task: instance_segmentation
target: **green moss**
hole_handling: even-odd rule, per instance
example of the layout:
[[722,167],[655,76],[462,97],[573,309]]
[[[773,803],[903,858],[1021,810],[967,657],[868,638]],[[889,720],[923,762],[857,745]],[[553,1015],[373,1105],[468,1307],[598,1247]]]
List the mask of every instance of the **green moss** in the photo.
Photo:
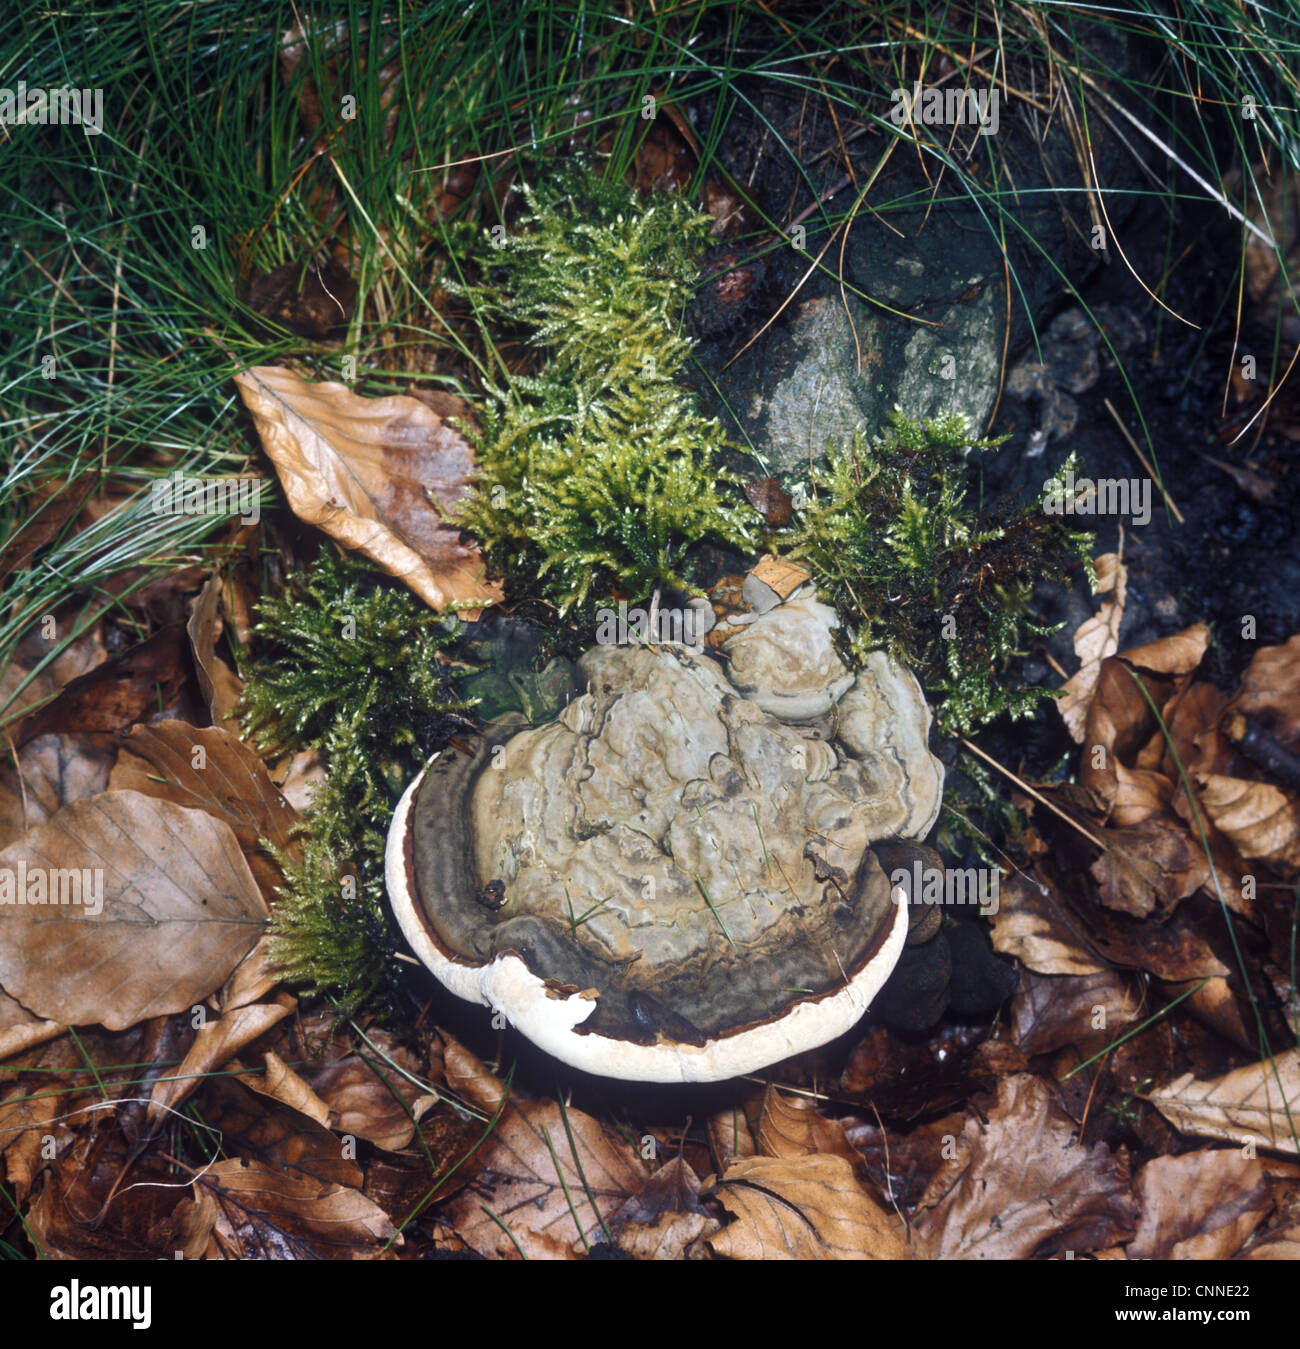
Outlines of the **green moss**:
[[647,203],[620,183],[605,183],[587,170],[558,171],[527,193],[528,212],[520,228],[480,254],[485,281],[468,291],[482,324],[520,329],[545,363],[538,376],[515,376],[508,389],[495,389],[476,442],[479,490],[455,509],[456,519],[479,538],[508,577],[537,577],[541,592],[565,611],[616,585],[631,598],[642,598],[659,582],[689,589],[682,559],[688,546],[705,538],[749,548],[759,519],[738,494],[736,480],[715,462],[724,437],[719,424],[700,415],[695,395],[677,381],[693,345],[681,330],[681,315],[707,239],[709,220],[677,196],[657,193]]
[[425,760],[462,724],[454,715],[471,705],[458,697],[440,650],[454,637],[456,624],[428,611],[409,592],[377,576],[370,568],[329,551],[311,572],[293,578],[293,590],[263,602],[257,634],[269,644],[269,657],[255,667],[240,708],[263,750],[278,754],[309,748],[321,753],[328,774],[313,794],[302,843],[302,862],[279,856],[286,880],[272,913],[273,956],[288,976],[314,993],[328,993],[351,1012],[391,981],[397,939],[387,915],[383,869],[385,835],[397,797]]
[[1000,441],[972,439],[963,418],[950,416],[918,425],[895,413],[890,431],[874,446],[859,437],[854,445],[831,451],[827,468],[813,473],[813,495],[788,538],[794,555],[812,566],[822,592],[845,620],[854,657],[883,646],[910,664],[931,695],[941,729],[965,733],[1005,713],[1015,718],[1029,715],[1048,690],[1016,687],[1000,678],[1027,635],[1052,631],[1032,622],[1030,603],[1034,581],[1061,578],[1077,558],[1088,564],[1091,534],[1070,530],[1036,504],[983,516],[970,504],[965,458],[969,449],[991,449]]

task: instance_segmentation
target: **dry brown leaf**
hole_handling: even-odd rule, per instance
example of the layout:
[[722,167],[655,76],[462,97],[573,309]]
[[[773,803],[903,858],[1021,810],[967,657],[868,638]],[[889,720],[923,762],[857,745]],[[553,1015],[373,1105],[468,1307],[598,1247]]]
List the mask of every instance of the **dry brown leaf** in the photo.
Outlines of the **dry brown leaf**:
[[1026,971],[1011,1002],[1012,1032],[1016,1043],[1029,1057],[1068,1046],[1077,1046],[1081,1058],[1104,1046],[1138,1018],[1142,1003],[1139,982],[1131,976],[1110,969],[1082,976],[1046,976]]
[[187,628],[197,676],[206,707],[215,725],[223,727],[237,738],[240,727],[234,712],[243,691],[243,682],[225,660],[216,654],[216,643],[221,634],[222,624],[220,616],[221,582],[215,574],[206,583],[192,606]]
[[55,817],[0,853],[0,880],[7,870],[14,879],[38,867],[54,885],[53,869],[85,869],[102,883],[102,910],[92,917],[88,904],[26,904],[0,907],[0,985],[35,1015],[72,1024],[99,1023],[117,1031],[147,1018],[187,1010],[216,990],[261,936],[268,911],[230,828],[201,811],[189,810],[133,792],[109,792],[63,807]]
[[993,921],[992,944],[997,952],[1017,958],[1030,970],[1049,975],[1095,975],[1104,973],[1108,967],[1087,949],[1068,926],[1061,906],[1050,893],[1044,894],[1034,882],[1026,877],[1018,875],[1002,881],[999,893],[999,910]]
[[272,1050],[264,1054],[264,1071],[241,1074],[238,1079],[250,1090],[275,1100],[324,1127],[330,1127],[330,1108],[301,1077]]
[[0,989],[0,1060],[10,1059],[55,1037],[67,1029],[62,1023],[33,1016],[28,1010]]
[[243,1081],[224,1075],[206,1078],[197,1105],[205,1124],[212,1129],[227,1157],[253,1158],[296,1179],[310,1179],[321,1187],[360,1188],[365,1178],[350,1149],[325,1126],[271,1096],[250,1089]]
[[1300,866],[1300,802],[1293,793],[1263,781],[1249,781],[1215,774],[1199,775],[1201,802],[1214,825],[1245,858],[1265,860],[1293,872]]
[[[426,1093],[400,1072],[380,1062],[383,1078],[369,1062],[357,1053],[322,1065],[303,1067],[302,1078],[329,1110],[331,1126],[340,1133],[357,1136],[390,1151],[397,1151],[411,1144],[420,1115],[437,1101],[437,1097]],[[394,1047],[401,1065],[413,1073],[418,1067],[410,1053]]]
[[241,1259],[380,1258],[395,1229],[380,1207],[356,1189],[325,1185],[311,1178],[291,1176],[259,1160],[234,1159],[209,1165],[195,1180],[196,1195],[208,1194],[216,1204],[214,1234]]
[[272,940],[269,936],[263,936],[254,948],[240,963],[216,996],[217,1007],[225,1015],[241,1007],[258,1002],[279,980],[271,968],[270,951]]
[[1270,732],[1279,742],[1292,748],[1300,743],[1300,633],[1292,636],[1284,645],[1260,648],[1242,678],[1240,686],[1228,705],[1229,710],[1250,716],[1267,724]]
[[1129,1259],[1227,1259],[1234,1255],[1273,1207],[1261,1163],[1233,1149],[1208,1149],[1176,1156],[1161,1156],[1144,1165],[1135,1178],[1135,1189],[1141,1210],[1136,1235],[1126,1248]]
[[1131,1237],[1138,1210],[1130,1194],[1125,1155],[1113,1155],[1103,1142],[1085,1148],[1076,1141],[1076,1129],[1042,1080],[1020,1073],[999,1081],[997,1103],[984,1125],[971,1113],[952,1156],[935,1175],[913,1219],[937,1259],[1027,1259],[1036,1252],[1087,1251],[1116,1244]]
[[814,1102],[805,1097],[782,1093],[770,1082],[765,1091],[757,1128],[757,1141],[762,1155],[774,1158],[791,1158],[815,1154],[838,1155],[856,1166],[862,1159],[849,1141],[842,1124],[826,1118],[817,1111]]
[[736,1159],[757,1155],[758,1146],[746,1114],[738,1104],[730,1108],[718,1112],[708,1118],[707,1127],[711,1156],[721,1172],[727,1170]]
[[76,1139],[71,1147],[42,1172],[40,1187],[26,1215],[26,1225],[34,1244],[45,1258],[93,1260],[173,1259],[175,1251],[186,1247],[192,1213],[184,1202],[189,1187],[160,1156],[147,1152],[133,1160],[124,1134],[110,1123]]
[[506,1094],[505,1085],[496,1077],[464,1046],[447,1033],[442,1032],[443,1046],[444,1075],[449,1090],[488,1115],[494,1114]]
[[653,1174],[644,1188],[607,1217],[607,1225],[615,1232],[618,1246],[636,1259],[680,1259],[688,1254],[688,1249],[703,1235],[717,1231],[720,1225],[700,1203],[700,1181],[689,1165],[680,1157],[674,1157]]
[[190,681],[191,665],[184,629],[177,624],[156,631],[150,638],[108,658],[64,684],[53,699],[25,717],[18,727],[14,742],[20,746],[48,733],[108,733],[121,731],[172,706]]
[[702,1214],[682,1212],[664,1212],[651,1222],[630,1222],[620,1229],[617,1240],[618,1247],[637,1260],[678,1260],[687,1258],[687,1250],[701,1237],[716,1232],[720,1226],[717,1221]]
[[177,1069],[158,1078],[151,1089],[147,1118],[151,1125],[160,1122],[169,1110],[173,1110],[202,1084],[202,1076],[222,1067],[245,1046],[281,1020],[296,1008],[296,999],[282,992],[273,1003],[241,1006],[215,1020],[208,1021],[197,1030],[193,1043]]
[[52,1080],[46,1079],[37,1088],[25,1083],[12,1088],[0,1103],[0,1157],[4,1163],[4,1173],[18,1200],[23,1200],[46,1160],[42,1155],[45,1138],[53,1135],[53,1120],[67,1112],[71,1097],[59,1095]]
[[1102,660],[1115,654],[1118,649],[1118,635],[1125,609],[1127,574],[1120,553],[1106,553],[1095,558],[1096,594],[1113,594],[1114,598],[1101,604],[1097,614],[1080,625],[1073,638],[1074,651],[1081,663],[1080,668],[1064,685],[1065,696],[1055,702],[1072,738],[1078,743],[1083,743],[1087,712],[1095,690]]
[[127,789],[189,808],[200,809],[231,826],[266,899],[272,900],[275,888],[284,882],[280,871],[261,845],[262,838],[291,853],[296,849],[291,839],[302,818],[272,782],[257,754],[222,727],[199,729],[181,721],[169,721],[134,727],[125,741],[109,780],[110,789]]
[[1177,903],[1208,882],[1211,874],[1203,850],[1195,844],[1182,826],[1174,820],[1149,818],[1138,826],[1127,828],[1110,827],[1101,831],[1108,847],[1092,864],[1089,871],[1097,881],[1101,901],[1112,909],[1141,919],[1154,914],[1157,920],[1165,919]]
[[942,1158],[942,1150],[945,1136],[955,1138],[963,1131],[965,1116],[957,1112],[911,1128],[906,1132],[884,1128],[876,1120],[848,1119],[844,1120],[847,1137],[864,1159],[870,1176],[882,1198],[888,1203],[909,1206],[918,1202]]
[[568,1259],[577,1256],[603,1232],[601,1220],[645,1186],[649,1175],[639,1158],[624,1142],[607,1137],[597,1120],[570,1107],[564,1110],[552,1100],[507,1105],[478,1155],[479,1169],[473,1184],[451,1200],[444,1214],[473,1249],[488,1257],[518,1258],[521,1250],[528,1258]]
[[461,542],[460,531],[443,522],[429,495],[450,506],[466,495],[474,466],[467,441],[420,401],[401,395],[363,400],[340,383],[308,383],[286,369],[262,366],[237,375],[235,380],[296,515],[323,530],[347,548],[359,550],[409,587],[439,613],[468,600],[476,607],[462,611],[467,620],[503,597],[500,585],[485,581],[483,558],[475,546]]
[[720,1179],[705,1183],[704,1194],[714,1193],[735,1220],[710,1239],[707,1244],[717,1255],[737,1259],[907,1259],[912,1255],[900,1220],[880,1207],[855,1175],[853,1164],[838,1156],[812,1155],[793,1159],[754,1157],[738,1159]]
[[1208,1082],[1196,1080],[1190,1072],[1164,1087],[1143,1095],[1181,1132],[1244,1144],[1253,1139],[1257,1145],[1300,1156],[1295,1136],[1300,1133],[1300,1050],[1292,1049],[1274,1057],[1277,1074],[1267,1061],[1248,1065]]

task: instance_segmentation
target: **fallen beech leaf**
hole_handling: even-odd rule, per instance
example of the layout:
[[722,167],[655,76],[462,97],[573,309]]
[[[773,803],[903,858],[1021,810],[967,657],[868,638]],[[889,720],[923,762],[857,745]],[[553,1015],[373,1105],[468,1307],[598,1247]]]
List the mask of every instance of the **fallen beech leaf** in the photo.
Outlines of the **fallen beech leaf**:
[[234,712],[243,691],[244,684],[225,660],[216,655],[216,643],[222,631],[219,612],[221,585],[217,576],[212,576],[192,604],[187,630],[199,684],[206,707],[215,725],[224,727],[237,736],[240,727]]
[[1125,610],[1127,574],[1119,553],[1106,553],[1095,558],[1096,594],[1113,594],[1114,598],[1101,604],[1097,614],[1080,625],[1073,637],[1074,650],[1081,663],[1080,668],[1064,685],[1065,695],[1055,704],[1072,738],[1078,743],[1083,743],[1086,717],[1096,686],[1102,660],[1115,654],[1118,649],[1118,635]]
[[1136,1235],[1126,1248],[1129,1259],[1230,1259],[1273,1207],[1261,1162],[1246,1158],[1237,1149],[1208,1149],[1176,1156],[1159,1156],[1141,1168],[1134,1181],[1141,1212]]
[[0,765],[0,847],[5,847],[31,829],[49,820],[62,805],[106,790],[115,754],[112,746],[101,735],[46,735],[37,736],[17,751],[17,768],[8,754]]
[[279,980],[271,968],[270,949],[272,943],[270,936],[263,936],[249,954],[241,961],[217,995],[216,1000],[219,1009],[224,1015],[244,1006],[258,1002]]
[[[1142,1000],[1136,979],[1111,969],[1080,976],[1048,976],[1026,972],[1011,1002],[1012,1031],[1016,1044],[1030,1057],[1074,1045],[1082,1058],[1106,1045],[1138,1017]],[[1101,1018],[1095,1017],[1098,1007],[1104,1012]]]
[[241,1259],[379,1258],[395,1229],[381,1208],[356,1189],[325,1185],[311,1178],[290,1176],[260,1161],[232,1160],[209,1165],[195,1178],[196,1194],[209,1194],[217,1206],[214,1234]]
[[717,1221],[703,1214],[679,1212],[664,1212],[651,1222],[630,1222],[620,1229],[617,1240],[618,1247],[637,1260],[678,1260],[686,1258],[687,1249],[701,1237],[715,1232],[721,1227]]
[[362,1185],[364,1173],[337,1136],[322,1124],[270,1096],[250,1089],[245,1082],[226,1075],[206,1078],[195,1104],[205,1124],[215,1130],[226,1156],[255,1159],[267,1167],[298,1179],[309,1179],[322,1188],[337,1187],[355,1189]]
[[1031,970],[1047,975],[1094,975],[1104,973],[1108,967],[1086,948],[1074,932],[1062,906],[1047,886],[1045,895],[1031,879],[1018,875],[1002,881],[999,894],[999,910],[993,921],[992,945],[998,953],[1015,957]]
[[496,1126],[478,1153],[479,1169],[472,1184],[451,1200],[444,1214],[471,1247],[486,1257],[518,1258],[520,1250],[529,1258],[573,1259],[584,1250],[583,1235],[589,1243],[603,1232],[602,1219],[645,1186],[649,1173],[627,1144],[607,1138],[598,1121],[570,1107],[563,1110],[554,1101],[531,1101],[505,1107]]
[[[391,1065],[380,1059],[373,1064],[360,1054],[351,1054],[324,1064],[303,1066],[300,1076],[329,1108],[331,1125],[339,1132],[360,1137],[390,1151],[399,1151],[411,1143],[420,1114],[439,1099],[427,1093]],[[414,1076],[420,1068],[413,1055],[396,1045],[384,1050],[401,1067]]]
[[[1160,708],[1188,682],[1209,644],[1209,627],[1201,622],[1177,634],[1102,660],[1085,724],[1080,770],[1081,785],[1097,794],[1108,810],[1115,805],[1122,776],[1125,793],[1116,822],[1122,825],[1138,823],[1172,797],[1173,784],[1161,775],[1149,775],[1153,765],[1137,765],[1137,755],[1159,733],[1155,718],[1138,685],[1135,673]],[[1157,741],[1156,764],[1162,754]]]
[[199,729],[181,721],[169,721],[134,727],[124,743],[109,779],[109,788],[137,791],[147,796],[204,811],[231,826],[265,898],[269,901],[284,878],[260,843],[265,838],[280,849],[295,852],[292,836],[302,819],[272,782],[260,757],[227,730],[220,727]]
[[160,630],[145,641],[107,659],[65,684],[53,700],[23,719],[17,731],[16,743],[21,746],[39,735],[55,732],[114,732],[125,729],[172,705],[191,675],[184,629],[176,625]]
[[500,586],[483,580],[484,564],[476,546],[460,542],[460,530],[443,522],[429,495],[449,505],[466,495],[474,467],[468,443],[423,403],[403,395],[363,400],[340,383],[308,383],[284,368],[261,366],[234,377],[295,514],[323,530],[347,548],[360,550],[440,612],[469,601],[462,615],[468,620],[503,597]]
[[1199,775],[1201,801],[1214,826],[1232,843],[1242,857],[1264,859],[1292,873],[1300,866],[1300,803],[1294,794],[1264,781],[1247,781],[1215,774]]
[[894,1129],[884,1129],[874,1120],[848,1119],[844,1121],[847,1137],[865,1161],[868,1173],[886,1203],[909,1207],[919,1200],[941,1160],[945,1136],[956,1137],[962,1133],[965,1115],[957,1112],[914,1127],[904,1133]]
[[954,1155],[935,1175],[913,1218],[937,1259],[1027,1259],[1036,1252],[1087,1251],[1115,1244],[1131,1236],[1138,1211],[1130,1193],[1125,1154],[1113,1155],[1103,1142],[1085,1148],[1076,1141],[1076,1126],[1064,1113],[1043,1080],[1019,1073],[999,1081],[997,1103],[984,1125],[971,1113]]
[[238,1080],[254,1092],[277,1101],[328,1129],[330,1122],[330,1108],[292,1068],[291,1070],[273,1050],[264,1054],[264,1068],[262,1072],[252,1072],[240,1075]]
[[0,854],[0,878],[47,874],[49,887],[68,874],[102,882],[102,910],[93,916],[87,904],[0,904],[0,985],[34,1014],[70,1024],[97,1023],[118,1031],[145,1019],[186,1010],[217,989],[261,935],[268,911],[230,828],[206,814],[129,792],[109,792],[69,805]]
[[61,1034],[67,1028],[58,1022],[35,1017],[0,988],[0,1060],[10,1059]]
[[199,1027],[192,1044],[178,1068],[157,1079],[151,1090],[147,1118],[150,1125],[160,1122],[169,1110],[173,1110],[200,1086],[204,1075],[221,1068],[245,1046],[276,1024],[296,1008],[297,1000],[282,992],[274,1002],[240,1007]]
[[1285,746],[1294,747],[1300,744],[1300,633],[1292,636],[1284,645],[1260,648],[1242,678],[1240,686],[1228,705],[1228,710],[1242,713],[1266,724],[1271,734]]
[[857,1166],[860,1156],[849,1141],[842,1125],[821,1115],[808,1098],[782,1093],[770,1082],[765,1091],[757,1128],[757,1139],[762,1155],[775,1158],[791,1158],[816,1154],[840,1156]]
[[1295,1136],[1300,1133],[1300,1050],[1292,1049],[1274,1057],[1275,1067],[1264,1061],[1237,1069],[1211,1081],[1197,1081],[1190,1072],[1164,1087],[1143,1094],[1174,1127],[1187,1134],[1244,1143],[1252,1139],[1260,1146],[1300,1155]]
[[758,1147],[745,1112],[737,1105],[718,1112],[708,1118],[707,1129],[711,1155],[720,1172],[727,1170],[737,1159],[757,1155]]
[[1150,818],[1134,828],[1106,828],[1102,832],[1108,848],[1091,864],[1090,873],[1097,880],[1101,901],[1114,910],[1140,918],[1154,914],[1158,921],[1165,919],[1178,902],[1209,882],[1210,872],[1202,849],[1194,844],[1180,823]]
[[52,1123],[67,1111],[70,1098],[59,1095],[53,1088],[53,1082],[46,1078],[37,1089],[24,1083],[14,1087],[0,1103],[0,1157],[3,1161],[5,1177],[20,1202],[25,1198],[36,1176],[47,1160],[42,1157],[46,1135],[52,1136]]
[[71,1148],[45,1169],[42,1186],[26,1215],[26,1225],[38,1249],[48,1258],[90,1260],[173,1259],[174,1251],[185,1246],[189,1231],[190,1210],[180,1202],[189,1188],[161,1158],[149,1152],[133,1159],[121,1131],[109,1125],[77,1139]]
[[494,1114],[506,1093],[505,1085],[486,1068],[470,1051],[448,1034],[443,1031],[445,1080],[449,1089],[488,1115]]
[[793,1159],[754,1157],[738,1159],[721,1178],[705,1185],[704,1194],[714,1193],[735,1220],[707,1242],[717,1255],[738,1259],[907,1259],[912,1255],[900,1220],[880,1207],[855,1175],[852,1164],[839,1156],[812,1155]]

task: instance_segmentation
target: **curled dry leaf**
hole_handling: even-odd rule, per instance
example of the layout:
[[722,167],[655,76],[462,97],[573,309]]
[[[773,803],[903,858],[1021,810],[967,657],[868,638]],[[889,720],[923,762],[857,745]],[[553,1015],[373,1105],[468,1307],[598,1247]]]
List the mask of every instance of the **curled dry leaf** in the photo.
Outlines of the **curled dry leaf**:
[[151,1089],[147,1120],[150,1125],[160,1122],[169,1110],[174,1110],[201,1084],[203,1076],[222,1067],[244,1047],[280,1021],[297,1007],[296,999],[282,992],[273,1003],[242,1006],[199,1027],[192,1043],[179,1067],[157,1079]]
[[852,1164],[840,1156],[810,1155],[791,1159],[752,1157],[738,1159],[720,1179],[706,1182],[704,1194],[714,1193],[735,1220],[707,1241],[716,1255],[738,1259],[906,1259],[912,1255],[901,1220],[879,1206],[856,1176]]
[[1090,873],[1097,880],[1101,901],[1113,909],[1141,919],[1153,914],[1159,921],[1167,917],[1177,903],[1207,883],[1211,874],[1203,851],[1177,821],[1150,818],[1131,828],[1107,828],[1102,831],[1108,848],[1091,864]]
[[207,582],[193,603],[187,629],[198,680],[205,704],[214,724],[238,735],[239,725],[234,713],[243,691],[243,682],[225,660],[216,654],[216,643],[222,632],[222,622],[220,617],[221,585],[219,578],[214,575]]
[[1300,1050],[1292,1049],[1274,1057],[1273,1063],[1259,1062],[1232,1071],[1212,1081],[1198,1081],[1190,1072],[1164,1087],[1144,1094],[1168,1121],[1183,1133],[1266,1147],[1300,1156]]
[[[437,1100],[392,1066],[379,1061],[373,1064],[357,1053],[322,1065],[303,1067],[302,1078],[329,1109],[331,1125],[340,1132],[360,1137],[391,1152],[399,1150],[411,1144],[419,1115]],[[398,1064],[413,1073],[419,1069],[410,1053],[395,1046],[389,1052],[395,1055]]]
[[210,1196],[216,1206],[213,1234],[227,1255],[245,1259],[379,1258],[395,1229],[381,1208],[356,1189],[323,1184],[313,1178],[291,1176],[259,1160],[234,1159],[207,1166],[195,1180],[196,1194]]
[[447,1033],[443,1032],[443,1063],[445,1080],[450,1091],[488,1115],[494,1114],[506,1095],[505,1085],[469,1050]]
[[455,604],[468,604],[463,615],[469,620],[502,597],[500,585],[484,581],[484,562],[476,546],[461,542],[461,532],[443,521],[430,496],[449,505],[466,495],[474,468],[468,443],[424,403],[403,395],[364,400],[339,383],[308,383],[286,369],[262,366],[236,376],[236,382],[296,515],[319,527],[345,547],[358,550],[406,584],[432,608],[443,613]]
[[1202,803],[1213,824],[1235,847],[1242,857],[1267,861],[1293,875],[1300,866],[1300,803],[1295,794],[1263,781],[1250,781],[1213,774],[1200,776]]
[[1078,976],[1050,976],[1026,972],[1011,1002],[1012,1033],[1016,1043],[1029,1057],[1069,1046],[1077,1046],[1081,1058],[1103,1047],[1137,1019],[1142,1005],[1140,986],[1133,977],[1110,969]]
[[1047,975],[1094,975],[1106,972],[1107,966],[1087,949],[1075,933],[1059,900],[1045,884],[1040,888],[1029,877],[1018,875],[1002,881],[999,897],[999,910],[993,921],[992,943],[997,952],[1017,958],[1030,970]]
[[486,1257],[574,1259],[604,1234],[603,1220],[645,1186],[649,1173],[630,1147],[607,1136],[596,1119],[550,1100],[508,1104],[477,1156],[478,1170],[473,1183],[451,1200],[444,1214],[473,1249]]
[[261,935],[268,911],[231,829],[208,815],[128,791],[112,791],[69,805],[0,854],[0,886],[8,875],[15,890],[23,877],[30,897],[37,875],[47,877],[41,891],[82,892],[82,903],[0,903],[0,985],[35,1015],[71,1024],[98,1023],[118,1031],[146,1018],[185,1011],[217,989]]
[[814,1102],[805,1097],[783,1093],[769,1083],[765,1091],[757,1128],[758,1142],[762,1155],[775,1158],[791,1158],[816,1154],[841,1156],[855,1166],[861,1162],[861,1157],[849,1141],[842,1124],[826,1118],[817,1111]]
[[935,1175],[913,1219],[937,1259],[1022,1259],[1066,1249],[1087,1251],[1115,1244],[1132,1236],[1137,1215],[1123,1153],[1112,1154],[1103,1142],[1085,1148],[1076,1141],[1076,1127],[1056,1102],[1047,1083],[1023,1073],[999,1081],[997,1103],[984,1124],[971,1113],[953,1155]]
[[177,624],[155,632],[149,639],[106,659],[62,686],[54,699],[22,719],[15,738],[19,747],[39,735],[51,733],[104,733],[122,731],[175,704],[191,675],[185,630]]
[[707,1122],[707,1131],[711,1156],[720,1171],[726,1171],[736,1159],[757,1155],[758,1145],[745,1110],[738,1103],[730,1108],[722,1110],[710,1116]]
[[1078,743],[1083,743],[1086,718],[1099,675],[1101,661],[1118,652],[1118,635],[1125,609],[1127,574],[1120,552],[1099,555],[1095,560],[1097,595],[1112,594],[1114,599],[1102,602],[1096,615],[1082,623],[1073,637],[1074,650],[1081,662],[1080,669],[1064,684],[1065,696],[1055,704],[1072,738]]
[[638,1260],[671,1260],[685,1258],[689,1249],[703,1235],[717,1231],[720,1225],[700,1203],[700,1181],[690,1166],[676,1156],[655,1172],[641,1192],[633,1196],[606,1220],[615,1233],[618,1246]]
[[1137,1233],[1126,1249],[1129,1259],[1231,1259],[1273,1207],[1262,1164],[1234,1149],[1209,1149],[1176,1156],[1159,1156],[1144,1166],[1134,1181],[1141,1212]]
[[10,1059],[53,1038],[66,1028],[58,1022],[35,1017],[0,988],[0,1060]]
[[192,1214],[185,1202],[187,1186],[163,1160],[150,1152],[134,1159],[120,1129],[104,1127],[78,1138],[69,1150],[46,1168],[40,1189],[26,1215],[26,1226],[35,1245],[45,1258],[93,1260],[173,1259],[173,1252],[186,1246]]

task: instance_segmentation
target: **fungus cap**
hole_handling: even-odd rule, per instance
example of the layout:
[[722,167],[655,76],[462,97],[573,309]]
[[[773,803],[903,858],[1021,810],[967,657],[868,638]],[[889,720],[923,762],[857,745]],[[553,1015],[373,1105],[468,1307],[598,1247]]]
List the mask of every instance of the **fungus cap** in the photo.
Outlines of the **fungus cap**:
[[[907,910],[873,854],[871,843],[929,827],[938,811],[943,771],[926,746],[930,714],[911,674],[887,662],[831,696],[856,696],[851,750],[825,726],[784,722],[741,694],[712,657],[680,646],[597,646],[579,662],[589,690],[542,727],[517,721],[490,723],[470,756],[450,748],[435,757],[402,797],[389,832],[387,886],[401,928],[419,958],[453,994],[499,1011],[533,1044],[578,1069],[608,1077],[657,1082],[711,1082],[750,1072],[834,1039],[860,1019],[896,964],[908,934]],[[903,721],[909,733],[882,732],[878,751],[862,739],[876,727]],[[791,650],[788,614],[778,627],[782,649]],[[809,608],[806,621],[825,625],[825,615]]]

